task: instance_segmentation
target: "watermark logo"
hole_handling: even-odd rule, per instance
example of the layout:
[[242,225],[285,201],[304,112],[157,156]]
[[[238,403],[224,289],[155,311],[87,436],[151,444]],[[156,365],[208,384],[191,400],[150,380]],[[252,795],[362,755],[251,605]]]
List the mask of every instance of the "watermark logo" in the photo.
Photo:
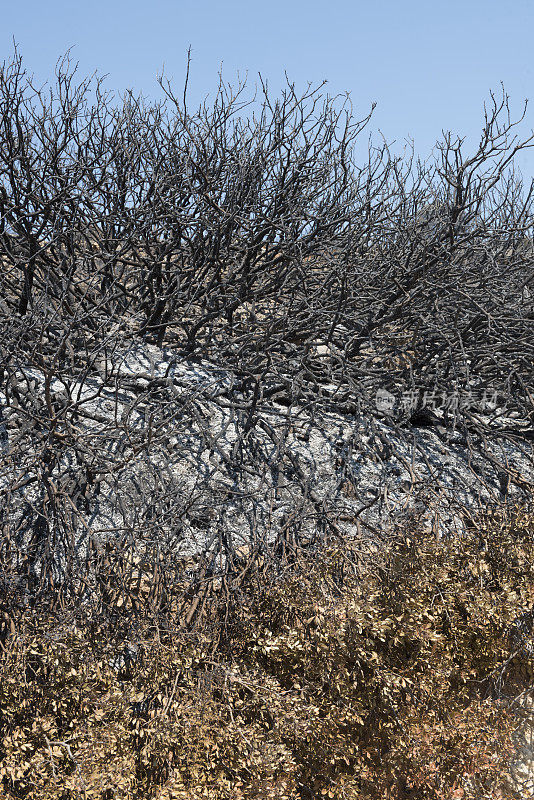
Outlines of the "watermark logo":
[[383,412],[391,412],[396,404],[396,399],[394,395],[384,389],[378,389],[376,396],[376,405],[377,409]]
[[375,398],[376,409],[385,413],[390,413],[397,405],[402,412],[412,413],[419,408],[425,408],[436,411],[446,411],[453,414],[474,406],[480,411],[493,411],[498,405],[498,398],[497,391],[485,389],[475,392],[474,390],[456,391],[450,393],[433,390],[422,391],[414,388],[403,392],[398,400],[390,391],[383,389],[378,389]]

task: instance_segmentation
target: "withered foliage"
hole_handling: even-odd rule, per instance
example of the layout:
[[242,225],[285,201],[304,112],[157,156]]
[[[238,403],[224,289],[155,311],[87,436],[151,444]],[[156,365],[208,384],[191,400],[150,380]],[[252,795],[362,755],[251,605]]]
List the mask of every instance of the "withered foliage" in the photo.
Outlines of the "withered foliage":
[[400,531],[392,550],[357,573],[345,550],[331,548],[266,584],[261,568],[251,571],[233,605],[214,603],[209,623],[191,634],[167,632],[145,625],[114,644],[116,629],[88,623],[81,614],[69,618],[22,616],[14,621],[1,653],[1,780],[6,798],[151,798],[183,800],[241,798],[345,798],[373,800],[411,798],[514,798],[507,776],[514,749],[512,735],[519,722],[513,701],[531,687],[533,642],[534,561],[532,516],[520,513],[483,520],[461,541],[439,542],[420,531]]

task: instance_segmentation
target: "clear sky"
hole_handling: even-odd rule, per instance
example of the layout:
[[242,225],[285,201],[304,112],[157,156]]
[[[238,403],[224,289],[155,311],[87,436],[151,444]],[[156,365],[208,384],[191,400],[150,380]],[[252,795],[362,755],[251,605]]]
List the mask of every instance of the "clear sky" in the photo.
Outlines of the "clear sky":
[[[249,0],[89,0],[14,0],[2,3],[0,18],[1,61],[11,56],[15,39],[28,69],[40,80],[49,79],[59,56],[70,48],[82,76],[95,71],[109,75],[106,87],[119,91],[130,88],[150,98],[160,96],[155,77],[163,70],[182,88],[189,45],[192,55],[190,99],[196,103],[215,90],[221,63],[225,80],[235,84],[238,72],[254,86],[260,71],[274,92],[284,82],[284,69],[299,89],[326,79],[329,94],[350,92],[356,115],[365,114],[374,100],[378,104],[369,130],[401,145],[405,139],[414,139],[416,154],[426,159],[443,128],[475,140],[481,128],[484,101],[488,99],[490,88],[499,93],[501,80],[511,98],[512,110],[519,113],[526,98],[531,100],[521,132],[527,135],[534,127],[534,78],[533,65],[534,0],[324,0],[272,0],[262,3]],[[518,158],[518,164],[528,181],[534,176],[534,147]]]

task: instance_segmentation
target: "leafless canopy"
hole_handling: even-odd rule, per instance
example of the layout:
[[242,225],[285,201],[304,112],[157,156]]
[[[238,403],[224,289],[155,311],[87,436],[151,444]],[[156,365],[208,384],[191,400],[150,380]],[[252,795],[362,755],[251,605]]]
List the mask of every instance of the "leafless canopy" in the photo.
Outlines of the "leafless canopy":
[[[505,91],[490,97],[478,146],[469,154],[464,141],[445,133],[430,163],[393,155],[386,144],[370,146],[364,161],[354,155],[372,114],[356,119],[348,97],[328,97],[320,86],[298,93],[291,81],[275,100],[261,81],[253,98],[221,81],[212,103],[191,111],[186,96],[161,79],[164,101],[149,104],[131,92],[117,101],[98,78],[79,80],[67,57],[58,66],[54,86],[36,87],[17,54],[0,68],[0,399],[1,561],[5,588],[34,598],[51,593],[114,602],[127,591],[124,575],[149,576],[148,593],[156,607],[164,607],[187,573],[196,587],[219,566],[227,589],[237,585],[252,556],[272,564],[305,543],[344,532],[335,498],[350,485],[356,509],[370,504],[348,463],[359,443],[345,439],[337,461],[338,477],[328,499],[314,488],[309,465],[294,442],[326,419],[366,417],[370,432],[381,414],[372,400],[380,388],[398,397],[411,390],[420,414],[424,393],[497,392],[499,413],[480,415],[473,404],[442,414],[439,423],[479,447],[502,433],[497,416],[507,416],[506,436],[519,443],[532,439],[534,398],[533,185],[525,186],[513,167],[513,156],[534,141],[515,134],[521,119],[512,119]],[[408,430],[418,422],[413,410],[395,409],[388,416],[392,429]],[[282,511],[270,501],[284,495]],[[98,582],[105,571],[107,590]]]

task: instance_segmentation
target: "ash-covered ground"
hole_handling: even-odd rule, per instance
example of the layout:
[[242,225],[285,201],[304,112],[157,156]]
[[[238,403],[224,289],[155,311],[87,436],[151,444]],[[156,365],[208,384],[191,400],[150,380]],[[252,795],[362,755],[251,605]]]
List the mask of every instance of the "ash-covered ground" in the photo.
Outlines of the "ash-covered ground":
[[[40,562],[43,546],[57,550],[56,568],[60,571],[70,545],[84,559],[89,543],[99,544],[114,537],[137,541],[144,547],[157,546],[185,560],[202,552],[209,553],[213,569],[226,563],[229,553],[267,551],[289,535],[305,544],[329,535],[376,542],[385,539],[392,526],[417,514],[440,536],[462,533],[467,513],[529,498],[534,484],[534,444],[530,422],[508,416],[495,397],[480,408],[473,404],[468,417],[427,409],[402,415],[393,396],[374,391],[359,408],[335,410],[339,387],[323,384],[324,403],[288,404],[280,392],[254,383],[210,362],[179,357],[172,351],[137,341],[98,355],[91,368],[76,379],[59,378],[36,367],[20,367],[10,378],[8,392],[0,396],[3,417],[1,475],[4,521],[19,552],[32,547],[34,566]],[[44,432],[39,427],[43,410],[55,423]]]

